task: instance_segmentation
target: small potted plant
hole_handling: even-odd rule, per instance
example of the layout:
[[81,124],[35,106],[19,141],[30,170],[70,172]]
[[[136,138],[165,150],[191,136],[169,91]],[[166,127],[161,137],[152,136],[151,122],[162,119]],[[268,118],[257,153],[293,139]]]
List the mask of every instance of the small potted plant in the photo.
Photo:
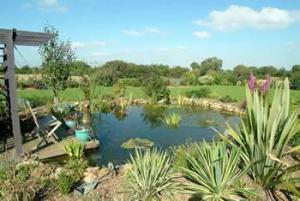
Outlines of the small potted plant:
[[65,125],[70,128],[73,129],[77,127],[77,123],[78,117],[77,113],[71,113],[67,115],[64,117],[64,119]]
[[59,104],[55,104],[52,108],[52,114],[53,114],[58,118],[64,121],[66,126],[73,129],[76,128],[77,124],[78,114],[79,112],[78,105],[73,103],[57,103]]
[[83,126],[80,126],[76,128],[75,131],[75,137],[82,142],[88,142],[91,138],[91,131],[90,129]]

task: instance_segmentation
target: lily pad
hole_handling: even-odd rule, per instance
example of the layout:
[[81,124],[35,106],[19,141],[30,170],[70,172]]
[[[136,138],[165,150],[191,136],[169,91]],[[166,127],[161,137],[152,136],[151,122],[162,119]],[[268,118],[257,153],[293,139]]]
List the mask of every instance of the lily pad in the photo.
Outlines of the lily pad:
[[147,139],[141,138],[133,138],[129,139],[126,143],[125,141],[121,146],[122,148],[127,149],[133,149],[138,148],[142,149],[151,148],[153,145],[154,147],[154,142],[151,141]]

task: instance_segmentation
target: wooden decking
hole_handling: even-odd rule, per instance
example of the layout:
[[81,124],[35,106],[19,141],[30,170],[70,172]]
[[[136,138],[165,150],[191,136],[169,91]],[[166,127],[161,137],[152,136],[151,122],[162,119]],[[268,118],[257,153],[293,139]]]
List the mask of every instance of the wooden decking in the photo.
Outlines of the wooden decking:
[[[64,149],[64,146],[69,142],[75,139],[73,138],[75,137],[70,137],[66,139],[65,139],[58,143],[54,143],[49,146],[46,147],[35,153],[38,158],[38,159],[42,160],[49,159],[66,155],[66,153]],[[85,148],[86,152],[88,150],[95,149],[99,147],[99,141],[97,140],[93,140],[86,143],[85,144]]]
[[[28,136],[24,137],[27,138],[23,143],[23,148],[25,156],[26,155],[31,155],[31,156],[40,160],[44,160],[53,159],[56,157],[61,157],[66,155],[66,153],[63,147],[71,141],[77,139],[72,135],[67,135],[69,136],[64,136],[60,141],[55,143],[53,142],[50,143],[42,146],[37,149],[35,149],[36,145],[39,143],[40,139],[36,138],[31,138]],[[0,161],[2,160],[11,159],[15,158],[15,149],[12,147],[5,151],[3,151],[3,147],[2,148],[2,152],[0,152]],[[88,151],[93,150],[99,148],[100,144],[99,140],[96,139],[85,143],[85,150]],[[13,137],[12,139],[8,139],[8,142],[12,141],[13,143]]]

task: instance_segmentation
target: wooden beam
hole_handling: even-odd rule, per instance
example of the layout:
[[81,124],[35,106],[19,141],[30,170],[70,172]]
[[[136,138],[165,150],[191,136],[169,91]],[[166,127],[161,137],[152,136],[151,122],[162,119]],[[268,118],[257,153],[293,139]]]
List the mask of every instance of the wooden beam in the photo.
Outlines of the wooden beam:
[[14,33],[12,30],[10,33],[6,35],[5,47],[5,51],[6,57],[4,61],[4,65],[7,69],[5,73],[5,81],[7,82],[9,95],[9,110],[11,118],[12,130],[14,138],[16,154],[20,158],[23,152],[22,145],[22,138],[21,134],[19,117],[18,112],[18,107],[16,91],[17,86],[14,65],[15,67],[14,60]]
[[[24,31],[14,30],[15,32],[15,36],[14,43],[15,45],[30,46],[37,46],[42,45],[46,43],[52,38],[54,37],[54,35],[49,33],[38,32],[34,32]],[[12,30],[4,29],[0,29],[0,43],[4,43],[6,39],[5,40],[7,33],[8,35],[11,31]]]

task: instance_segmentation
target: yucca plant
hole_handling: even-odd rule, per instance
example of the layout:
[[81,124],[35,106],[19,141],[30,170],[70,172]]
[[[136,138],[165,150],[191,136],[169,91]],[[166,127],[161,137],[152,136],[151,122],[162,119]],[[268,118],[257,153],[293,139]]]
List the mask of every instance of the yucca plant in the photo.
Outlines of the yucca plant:
[[[299,164],[295,165],[291,165],[286,162],[285,157],[293,150],[298,149],[296,148],[289,149],[288,143],[299,130],[299,126],[297,118],[298,113],[297,111],[290,113],[290,97],[289,82],[287,78],[284,82],[284,85],[276,86],[276,88],[272,99],[266,95],[267,91],[263,84],[261,91],[254,89],[255,85],[252,78],[249,83],[249,88],[246,86],[246,98],[247,106],[246,117],[242,120],[240,130],[235,130],[229,124],[227,132],[229,136],[221,135],[223,139],[227,141],[233,148],[237,147],[241,148],[242,154],[242,165],[245,167],[250,167],[250,175],[256,183],[263,187],[268,195],[272,197],[275,195],[275,191],[279,189],[292,192],[296,195],[300,195],[299,191],[297,189],[299,186],[299,178],[296,178],[294,174],[292,179],[291,175],[300,168]],[[228,137],[234,139],[229,141]]]
[[159,200],[164,197],[173,198],[176,191],[176,187],[175,176],[173,175],[173,171],[171,167],[170,157],[168,156],[166,152],[161,152],[155,149],[148,149],[144,151],[137,149],[135,151],[135,156],[130,155],[130,160],[129,162],[131,166],[128,172],[126,180],[126,185],[133,200],[149,201],[154,200]]
[[190,183],[185,184],[185,189],[195,197],[202,200],[215,201],[230,201],[243,200],[247,196],[254,195],[253,190],[243,185],[241,181],[242,177],[249,171],[246,169],[241,170],[238,166],[240,161],[240,155],[241,151],[237,148],[234,148],[229,152],[226,147],[224,142],[213,142],[209,143],[204,142],[201,146],[197,145],[197,150],[194,155],[186,154],[187,163],[187,167],[182,167],[181,170],[184,176]]
[[162,119],[163,123],[169,127],[177,128],[179,125],[182,119],[180,115],[181,114],[175,113],[171,113],[173,114],[169,114],[167,115]]

